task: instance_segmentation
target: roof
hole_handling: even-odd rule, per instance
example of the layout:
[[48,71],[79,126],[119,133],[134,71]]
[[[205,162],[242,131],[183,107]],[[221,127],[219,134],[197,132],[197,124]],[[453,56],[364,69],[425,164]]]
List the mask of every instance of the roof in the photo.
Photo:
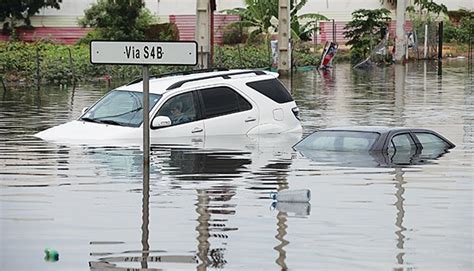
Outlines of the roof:
[[385,133],[390,131],[399,130],[410,130],[410,128],[403,127],[399,127],[379,126],[348,126],[344,127],[332,127],[319,130],[322,131],[351,131],[370,132]]
[[[213,83],[218,81],[222,81],[231,79],[244,78],[254,78],[258,75],[252,72],[260,72],[265,73],[264,75],[267,80],[270,76],[274,78],[278,77],[278,73],[266,71],[254,70],[236,69],[234,70],[217,71],[207,72],[203,72],[187,74],[183,75],[184,74],[171,75],[158,78],[154,78],[150,75],[149,87],[150,93],[162,94],[175,84],[179,84],[179,82],[185,80],[189,83],[199,81],[195,79],[202,78],[202,81],[213,80]],[[141,92],[143,91],[143,82],[141,79],[139,82],[125,85],[117,88],[117,89]],[[233,77],[224,78],[225,75],[230,75]],[[217,76],[213,78],[209,78],[209,77]],[[237,73],[244,73],[242,74],[235,74]]]

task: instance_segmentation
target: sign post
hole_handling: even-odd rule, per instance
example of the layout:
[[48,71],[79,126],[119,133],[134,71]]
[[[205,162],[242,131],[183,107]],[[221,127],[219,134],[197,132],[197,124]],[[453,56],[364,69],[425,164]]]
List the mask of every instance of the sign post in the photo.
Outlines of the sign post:
[[149,107],[149,65],[195,66],[197,63],[197,42],[166,42],[144,41],[108,41],[98,40],[90,42],[90,63],[95,64],[137,65],[143,65],[143,99],[142,103],[143,113],[143,184],[144,188],[149,185],[149,168],[150,140],[149,136],[150,130]]

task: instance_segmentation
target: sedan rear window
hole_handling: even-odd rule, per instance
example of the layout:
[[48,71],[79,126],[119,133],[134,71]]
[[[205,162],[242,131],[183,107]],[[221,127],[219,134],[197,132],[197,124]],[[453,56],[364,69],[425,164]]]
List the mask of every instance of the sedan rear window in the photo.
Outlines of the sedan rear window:
[[319,131],[310,135],[298,143],[295,148],[299,150],[313,150],[336,151],[369,151],[372,145],[373,145],[380,135],[374,132],[345,131]]
[[277,79],[270,79],[266,80],[251,82],[247,83],[246,85],[252,88],[271,99],[278,103],[284,103],[289,102],[294,100],[288,91],[281,82]]
[[430,133],[426,133],[416,132],[415,134],[421,144],[423,148],[445,148],[449,147],[449,144],[439,137],[435,135]]

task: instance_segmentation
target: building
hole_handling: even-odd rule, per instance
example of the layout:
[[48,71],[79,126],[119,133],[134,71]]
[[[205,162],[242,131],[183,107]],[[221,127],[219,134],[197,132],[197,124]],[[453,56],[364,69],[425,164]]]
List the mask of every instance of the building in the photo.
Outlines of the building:
[[[90,30],[79,26],[78,21],[83,15],[83,11],[92,5],[97,0],[63,0],[59,10],[49,8],[45,8],[30,19],[35,29],[31,30],[22,30],[18,33],[21,39],[29,41],[41,38],[53,39],[63,43],[70,44],[76,41]],[[374,9],[382,7],[391,8],[388,4],[381,4],[379,0],[309,0],[305,7],[301,11],[301,13],[319,13],[333,20],[335,28],[333,30],[333,21],[321,22],[321,32],[315,38],[315,42],[321,43],[332,39],[333,33],[337,42],[343,42],[344,38],[342,34],[344,25],[351,20],[351,13],[357,9]],[[172,22],[176,24],[180,32],[180,40],[194,40],[196,0],[144,0],[146,6],[159,23]],[[216,0],[216,9],[214,21],[214,37],[216,43],[221,43],[222,28],[229,23],[238,20],[238,17],[224,14],[224,10],[244,6],[244,0]],[[437,3],[445,4],[449,10],[466,9],[474,10],[474,2],[470,0],[436,0]],[[0,40],[7,40],[8,36],[0,36]],[[406,0],[411,3],[415,0]]]

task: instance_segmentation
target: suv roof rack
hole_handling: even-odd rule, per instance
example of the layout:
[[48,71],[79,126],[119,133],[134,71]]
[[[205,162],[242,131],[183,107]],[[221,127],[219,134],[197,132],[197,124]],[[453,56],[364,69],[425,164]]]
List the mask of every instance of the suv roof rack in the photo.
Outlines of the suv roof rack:
[[237,75],[254,73],[256,75],[263,75],[267,74],[263,71],[259,70],[249,70],[247,71],[233,72],[229,73],[214,75],[197,78],[187,79],[176,82],[169,86],[166,90],[170,90],[175,89],[180,87],[184,84],[190,82],[215,78],[221,77],[225,79],[230,79],[231,77],[229,76]]
[[[229,71],[229,69],[227,68],[211,68],[209,69],[200,69],[196,70],[184,71],[173,72],[156,75],[152,75],[148,78],[153,79],[162,78],[167,77],[183,75],[187,75],[201,73],[209,72],[222,71]],[[128,83],[127,82],[127,86],[133,84],[143,81],[143,77],[140,77]]]

